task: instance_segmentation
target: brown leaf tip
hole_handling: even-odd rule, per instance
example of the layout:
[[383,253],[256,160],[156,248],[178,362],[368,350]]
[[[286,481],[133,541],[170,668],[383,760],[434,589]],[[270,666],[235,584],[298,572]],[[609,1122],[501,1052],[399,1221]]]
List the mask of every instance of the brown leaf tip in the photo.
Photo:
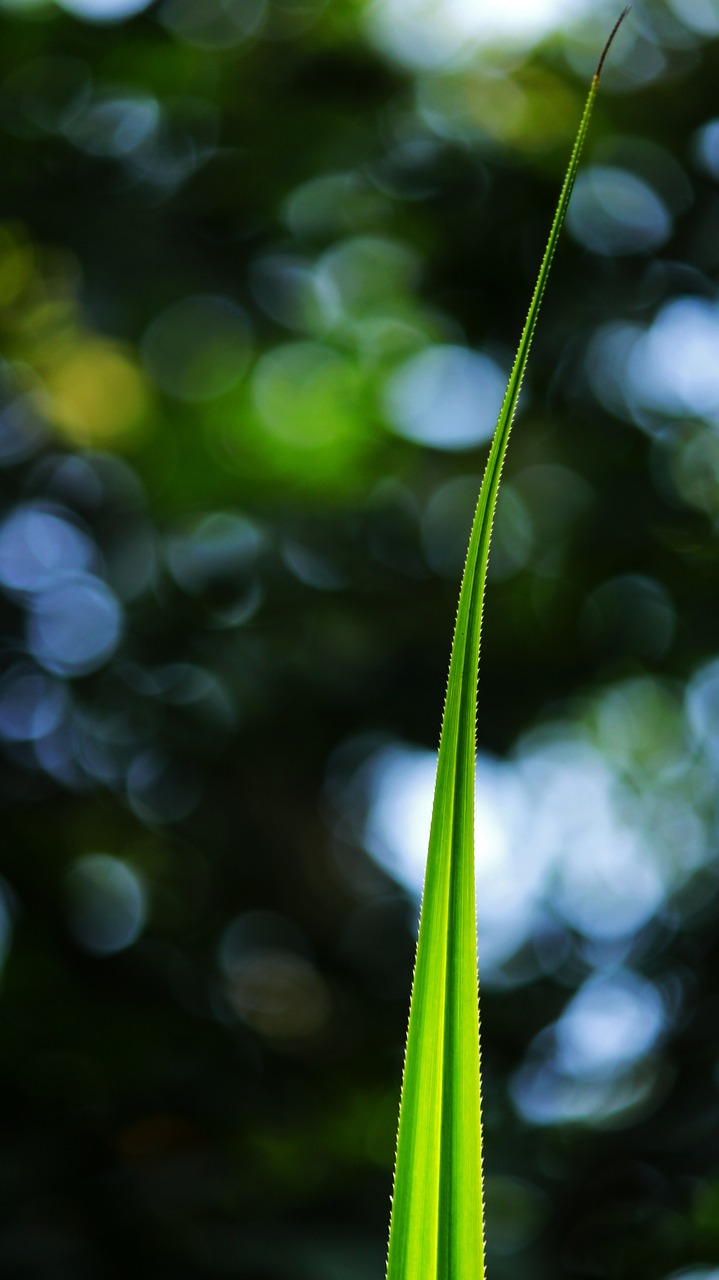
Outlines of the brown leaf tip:
[[631,5],[627,5],[622,12],[616,22],[607,40],[600,58],[594,78],[596,83],[600,78],[605,60],[615,37],[622,23],[630,10]]

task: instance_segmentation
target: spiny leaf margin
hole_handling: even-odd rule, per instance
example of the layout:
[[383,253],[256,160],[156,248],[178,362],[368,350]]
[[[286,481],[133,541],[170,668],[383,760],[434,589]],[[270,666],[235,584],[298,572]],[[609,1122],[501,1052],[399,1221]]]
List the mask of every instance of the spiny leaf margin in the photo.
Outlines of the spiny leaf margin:
[[532,339],[554,254],[572,191],[604,62],[611,44],[630,7],[619,16],[603,50],[587,96],[537,280],[494,435],[474,517],[459,597],[443,718],[403,1076],[386,1280],[483,1280],[485,1274],[479,1028],[474,865],[474,791],[476,740],[476,697],[483,602],[492,525],[503,464]]

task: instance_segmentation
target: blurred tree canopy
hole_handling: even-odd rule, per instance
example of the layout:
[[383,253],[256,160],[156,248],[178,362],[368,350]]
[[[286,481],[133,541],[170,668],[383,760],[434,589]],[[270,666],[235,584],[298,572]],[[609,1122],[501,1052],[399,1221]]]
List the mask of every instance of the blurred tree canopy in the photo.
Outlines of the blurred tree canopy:
[[[486,450],[584,96],[616,6],[533,2],[498,11],[441,0],[0,0],[0,745],[2,752],[0,1269],[5,1279],[370,1280],[383,1274],[396,1112],[432,775],[459,574]],[[717,1276],[719,1264],[718,542],[719,476],[719,6],[715,0],[638,1],[612,52],[533,353],[498,514],[486,615],[478,732],[478,890],[490,1275],[496,1278]]]

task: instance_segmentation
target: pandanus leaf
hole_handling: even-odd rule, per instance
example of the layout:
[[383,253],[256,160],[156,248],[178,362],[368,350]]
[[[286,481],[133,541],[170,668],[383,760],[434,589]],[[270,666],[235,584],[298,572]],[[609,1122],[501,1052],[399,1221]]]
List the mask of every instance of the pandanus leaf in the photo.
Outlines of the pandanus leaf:
[[477,680],[484,591],[493,518],[503,464],[520,389],[544,291],[574,183],[604,61],[610,45],[626,13],[625,8],[608,39],[590,87],[492,443],[473,522],[459,599],[440,742],[427,864],[411,1002],[401,1100],[386,1280],[484,1280],[484,1249],[479,1029],[475,894],[474,809]]

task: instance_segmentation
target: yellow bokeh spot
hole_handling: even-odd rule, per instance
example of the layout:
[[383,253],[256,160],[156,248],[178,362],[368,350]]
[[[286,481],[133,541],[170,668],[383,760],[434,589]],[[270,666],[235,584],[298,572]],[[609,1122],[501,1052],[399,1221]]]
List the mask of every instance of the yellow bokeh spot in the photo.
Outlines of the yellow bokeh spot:
[[451,132],[459,132],[466,137],[483,136],[524,152],[542,151],[565,144],[572,135],[581,111],[581,104],[559,76],[535,67],[523,67],[511,74],[502,69],[479,73],[472,67],[443,76],[432,77],[422,88],[423,104],[432,112],[448,122]]
[[50,366],[44,370],[44,382],[47,395],[46,412],[49,418],[73,443],[83,445],[109,445],[124,442],[127,437],[134,437],[142,430],[149,405],[148,389],[144,377],[126,353],[108,340],[92,336],[83,336],[57,356]]
[[0,308],[8,307],[15,303],[29,284],[33,276],[35,262],[32,248],[7,226],[0,226]]

